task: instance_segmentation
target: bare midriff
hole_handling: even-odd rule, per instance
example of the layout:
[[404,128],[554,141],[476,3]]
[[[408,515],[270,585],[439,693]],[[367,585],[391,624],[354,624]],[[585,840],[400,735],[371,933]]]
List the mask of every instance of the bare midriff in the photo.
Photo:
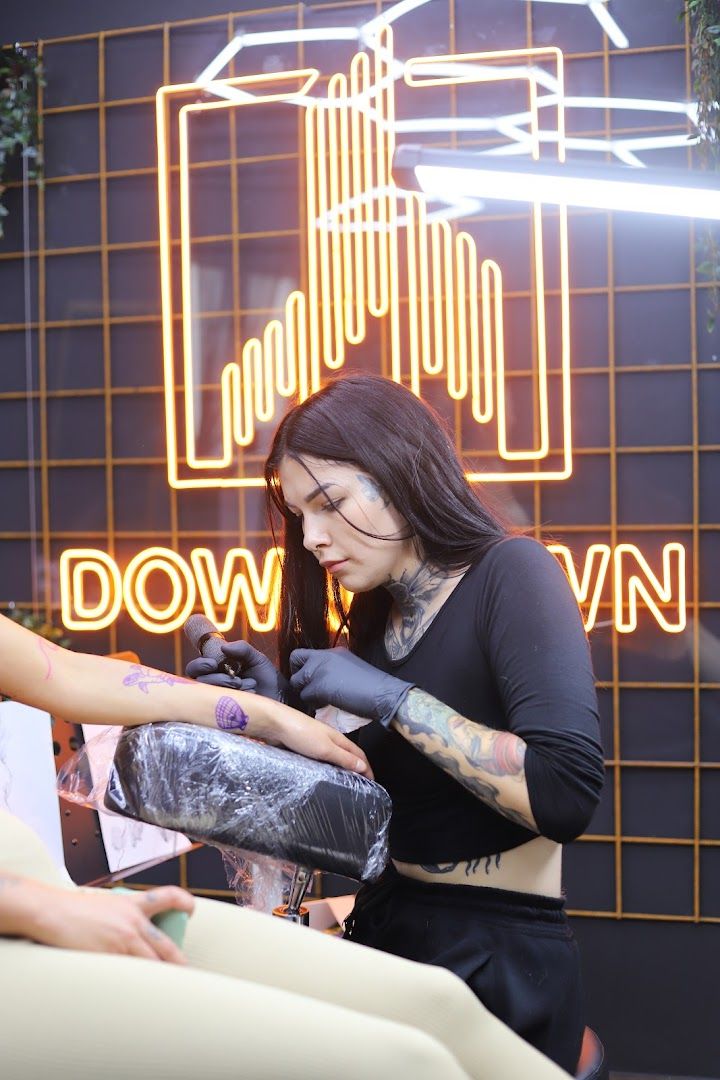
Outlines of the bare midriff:
[[430,869],[423,865],[406,863],[392,860],[399,874],[424,882],[488,887],[554,897],[561,897],[561,882],[562,850],[561,845],[543,837],[538,837],[520,846],[504,852],[455,863],[438,863],[436,868]]

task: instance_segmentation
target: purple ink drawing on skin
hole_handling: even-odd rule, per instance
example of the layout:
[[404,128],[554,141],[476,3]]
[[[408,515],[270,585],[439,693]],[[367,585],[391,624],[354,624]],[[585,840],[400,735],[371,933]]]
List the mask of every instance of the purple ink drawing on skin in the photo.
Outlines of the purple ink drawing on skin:
[[52,662],[49,653],[56,651],[59,651],[59,646],[42,638],[37,638],[37,647],[45,659],[47,665],[44,677],[44,682],[50,679],[52,675]]
[[243,731],[247,726],[249,719],[247,714],[237,702],[228,696],[223,696],[218,699],[215,709],[215,715],[218,728],[228,731]]
[[130,673],[123,680],[123,686],[137,686],[140,691],[147,694],[149,693],[148,686],[159,684],[173,685],[189,681],[164,672],[157,671],[140,665],[132,665]]

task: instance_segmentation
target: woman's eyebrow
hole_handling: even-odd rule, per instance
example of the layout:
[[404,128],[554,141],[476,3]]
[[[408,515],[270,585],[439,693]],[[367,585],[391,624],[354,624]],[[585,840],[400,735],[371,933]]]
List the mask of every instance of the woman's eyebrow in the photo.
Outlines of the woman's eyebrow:
[[[337,485],[335,482],[329,481],[325,483],[319,484],[304,497],[303,501],[306,505],[314,500],[319,494],[323,494],[329,488]],[[285,506],[292,512],[297,511],[297,507],[285,500]]]
[[325,483],[319,484],[309,493],[305,497],[303,501],[307,504],[313,501],[318,495],[323,493],[333,486],[339,486],[335,483],[337,482],[329,481]]

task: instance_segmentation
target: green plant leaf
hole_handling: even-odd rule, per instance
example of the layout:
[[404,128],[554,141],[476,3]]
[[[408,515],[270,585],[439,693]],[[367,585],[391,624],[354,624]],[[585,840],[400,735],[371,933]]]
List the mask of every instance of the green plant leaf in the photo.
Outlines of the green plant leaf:
[[[42,75],[42,67],[37,58],[21,48],[8,48],[0,51],[0,193],[4,188],[3,182],[6,176],[10,158],[16,153],[31,160],[33,164],[28,171],[31,177],[39,175],[42,160],[39,152],[36,101],[38,87],[45,84]],[[7,209],[0,204],[0,219],[7,215]]]

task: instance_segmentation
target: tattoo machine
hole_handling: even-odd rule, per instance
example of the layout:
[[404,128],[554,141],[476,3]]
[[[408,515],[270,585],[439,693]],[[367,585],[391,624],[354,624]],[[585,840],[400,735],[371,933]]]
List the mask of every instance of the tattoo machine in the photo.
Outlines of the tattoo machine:
[[211,659],[217,663],[219,671],[232,677],[238,677],[241,673],[241,666],[239,662],[230,659],[222,652],[222,645],[226,640],[209,619],[200,614],[190,615],[183,628],[187,638],[201,656]]

